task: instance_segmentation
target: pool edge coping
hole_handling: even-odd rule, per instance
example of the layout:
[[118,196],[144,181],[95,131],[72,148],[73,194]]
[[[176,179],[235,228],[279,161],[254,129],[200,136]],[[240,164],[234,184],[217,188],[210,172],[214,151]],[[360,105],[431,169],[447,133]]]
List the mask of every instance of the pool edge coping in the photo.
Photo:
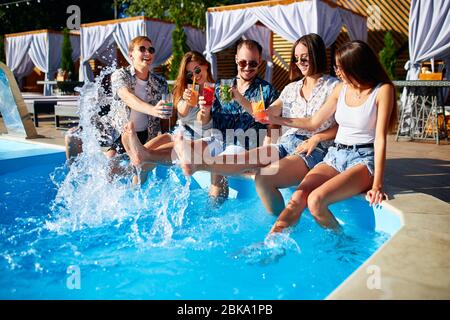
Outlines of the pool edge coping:
[[367,300],[390,299],[450,299],[450,272],[445,262],[450,260],[450,204],[429,195],[421,193],[400,194],[395,194],[394,199],[383,202],[383,206],[400,217],[402,226],[393,236],[380,247],[361,265],[324,299],[330,300]]
[[18,142],[25,143],[41,145],[44,147],[51,149],[62,150],[60,151],[65,151],[65,147],[57,144],[53,144],[34,140],[35,139],[27,139],[23,137],[18,136],[14,136],[6,134],[0,134],[0,140],[5,140]]

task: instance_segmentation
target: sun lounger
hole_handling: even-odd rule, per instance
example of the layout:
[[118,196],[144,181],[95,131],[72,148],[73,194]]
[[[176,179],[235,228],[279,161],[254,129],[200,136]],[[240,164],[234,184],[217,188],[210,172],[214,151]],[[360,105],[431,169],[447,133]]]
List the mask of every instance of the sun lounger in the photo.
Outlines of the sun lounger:
[[57,128],[61,128],[60,123],[60,117],[64,117],[77,118],[79,117],[78,110],[78,101],[58,101],[58,102],[55,106],[55,127]]
[[58,102],[63,101],[77,102],[80,98],[77,96],[52,96],[30,95],[24,95],[24,100],[27,106],[29,113],[33,114],[34,123],[37,128],[39,125],[39,121],[38,117],[39,113],[55,113],[55,106]]

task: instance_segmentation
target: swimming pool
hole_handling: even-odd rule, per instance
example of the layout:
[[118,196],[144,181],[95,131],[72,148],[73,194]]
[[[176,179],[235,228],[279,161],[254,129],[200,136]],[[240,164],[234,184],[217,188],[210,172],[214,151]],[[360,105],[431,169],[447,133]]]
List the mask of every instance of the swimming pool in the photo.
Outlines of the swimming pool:
[[[205,190],[200,187],[208,175],[199,175],[188,185],[177,168],[157,168],[142,189],[130,187],[129,182],[122,180],[112,187],[87,180],[66,185],[70,173],[64,165],[64,154],[53,149],[16,142],[12,143],[0,139],[0,282],[0,298],[5,299],[324,299],[402,226],[399,217],[383,208],[372,208],[359,196],[331,206],[336,216],[344,225],[344,235],[339,236],[320,228],[307,211],[289,237],[283,235],[261,245],[275,218],[266,214],[253,188],[253,181],[234,178],[231,184],[237,196],[218,208],[208,203]],[[15,148],[19,157],[13,156],[10,148]],[[287,198],[292,191],[284,189],[284,194]]]

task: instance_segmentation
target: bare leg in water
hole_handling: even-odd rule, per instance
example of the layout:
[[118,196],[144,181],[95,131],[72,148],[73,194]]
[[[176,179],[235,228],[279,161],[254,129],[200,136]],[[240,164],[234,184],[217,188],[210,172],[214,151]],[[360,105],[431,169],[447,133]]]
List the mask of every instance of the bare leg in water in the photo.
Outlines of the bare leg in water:
[[[279,159],[277,148],[271,145],[264,146],[237,154],[221,155],[215,157],[211,157],[202,150],[196,150],[194,145],[181,136],[175,138],[175,150],[180,160],[180,164],[185,175],[189,176],[200,170],[212,172],[218,175],[238,175],[249,172],[258,172],[258,169],[264,167],[273,162]],[[192,161],[192,159],[200,159],[200,161]],[[202,154],[198,155],[200,151]]]
[[[133,176],[133,184],[143,183],[146,181],[149,170],[150,171],[156,166],[155,163],[171,164],[171,155],[173,148],[173,142],[170,142],[171,138],[166,136],[159,136],[151,140],[144,145],[142,145],[134,129],[134,124],[130,122],[125,125],[122,135],[122,143],[133,165],[138,168],[139,176]],[[149,144],[149,148],[145,147]],[[156,149],[151,149],[152,146]]]
[[340,230],[340,226],[333,214],[329,211],[328,206],[333,203],[345,199],[362,192],[370,188],[373,179],[364,165],[357,165],[341,173],[326,164],[320,164],[311,170],[305,177],[302,182],[292,196],[287,206],[281,213],[269,233],[280,232],[284,229],[297,223],[304,209],[308,206],[314,219],[323,227],[331,229],[336,231]]
[[277,162],[271,164],[255,176],[255,183],[257,192],[267,211],[272,214],[279,215],[285,207],[284,199],[279,189],[298,185],[308,173],[309,169],[304,160],[298,155],[293,154],[286,157]]

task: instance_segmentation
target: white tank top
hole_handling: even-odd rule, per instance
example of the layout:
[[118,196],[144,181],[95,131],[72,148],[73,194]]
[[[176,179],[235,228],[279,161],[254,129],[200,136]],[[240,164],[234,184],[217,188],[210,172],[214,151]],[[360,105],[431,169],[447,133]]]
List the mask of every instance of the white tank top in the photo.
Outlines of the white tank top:
[[[134,123],[135,129],[138,132],[147,130],[148,126],[148,115],[134,110],[135,109],[131,109],[129,120]],[[146,96],[146,91],[147,81],[142,80],[136,77],[135,95],[141,99],[141,100],[146,101],[147,97]]]
[[355,107],[351,107],[346,104],[345,99],[347,89],[347,85],[344,86],[340,93],[337,104],[335,115],[335,119],[339,126],[335,141],[337,143],[349,145],[373,143],[375,139],[375,135],[377,115],[376,97],[380,84],[374,89],[366,101],[361,105]]

